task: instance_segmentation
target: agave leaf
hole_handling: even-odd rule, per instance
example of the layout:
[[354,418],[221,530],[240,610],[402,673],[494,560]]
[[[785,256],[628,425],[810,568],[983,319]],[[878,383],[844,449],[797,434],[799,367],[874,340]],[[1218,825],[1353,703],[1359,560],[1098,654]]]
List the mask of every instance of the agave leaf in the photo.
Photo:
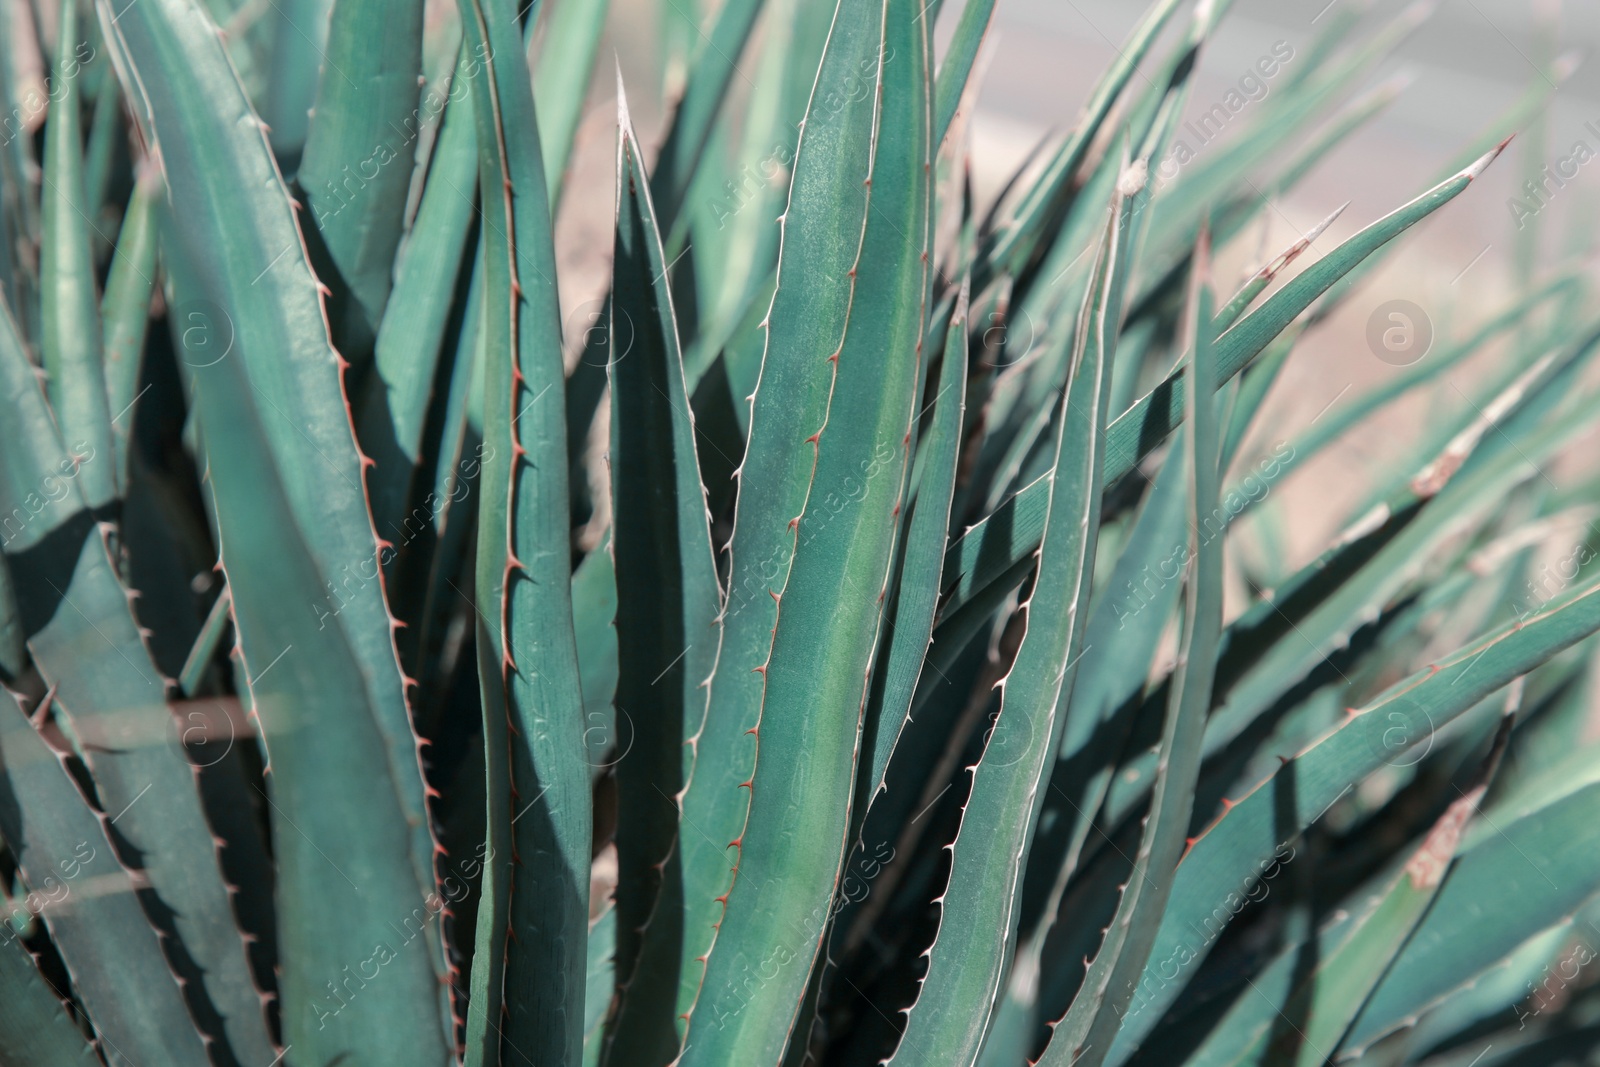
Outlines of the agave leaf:
[[[310,271],[285,186],[215,30],[194,0],[160,0],[123,10],[114,23],[102,5],[124,85],[136,84],[134,99],[147,142],[160,151],[171,200],[184,206],[169,216],[173,256],[190,273],[175,312],[186,332],[180,357],[197,390],[209,461],[221,484],[220,469],[237,464],[270,470],[285,508],[273,511],[262,502],[218,495],[218,527],[272,519],[260,533],[285,537],[284,553],[314,553],[295,577],[302,599],[286,601],[268,562],[247,591],[228,577],[237,616],[269,609],[253,600],[274,600],[272,629],[245,638],[245,660],[254,679],[290,645],[324,643],[333,628],[343,633],[324,653],[361,697],[328,704],[321,694],[309,706],[333,708],[328,729],[347,730],[351,751],[289,744],[287,819],[305,827],[293,784],[326,779],[333,792],[384,782],[396,805],[390,813],[409,843],[396,851],[396,841],[352,846],[376,865],[405,858],[411,877],[389,881],[387,888],[411,902],[401,914],[434,897],[432,834],[338,360],[328,343],[316,280]],[[316,942],[286,978],[286,1028],[305,1034],[315,1024],[309,992],[378,943],[356,923],[325,940],[314,936],[320,922],[309,919],[303,931]],[[442,1038],[436,985],[409,1017],[416,1048]],[[268,711],[317,675],[274,670]],[[442,977],[443,957],[435,927],[423,937],[420,967]],[[312,848],[295,873],[310,880],[326,878],[326,863]],[[315,768],[376,759],[367,776]],[[208,398],[240,416],[234,420],[204,410]],[[356,1012],[373,1024],[380,1002]],[[374,735],[382,741],[380,752],[362,750]]]
[[1383,1035],[1407,1024],[1448,994],[1466,986],[1510,955],[1524,940],[1562,921],[1593,899],[1600,880],[1592,841],[1600,787],[1588,785],[1516,821],[1495,818],[1477,844],[1462,855],[1431,909],[1372,994],[1344,1042],[1347,1049],[1357,1053]]
[[[1466,458],[1456,443],[1419,473],[1408,488],[1407,498],[1382,507],[1378,520],[1409,514],[1419,501],[1428,504],[1387,542],[1353,580],[1336,588],[1267,649],[1242,676],[1230,680],[1213,715],[1205,746],[1210,753],[1268,706],[1282,690],[1285,679],[1302,677],[1308,668],[1346,642],[1353,627],[1366,620],[1411,577],[1428,554],[1469,519],[1492,508],[1512,486],[1526,478],[1530,457],[1548,456],[1585,425],[1577,414],[1546,422],[1536,434],[1512,434],[1517,446],[1442,486],[1430,483]],[[1362,539],[1354,535],[1341,537],[1339,548]],[[1383,530],[1382,521],[1364,524],[1366,530]],[[1335,569],[1326,559],[1318,561],[1324,571]],[[1548,381],[1557,382],[1561,376],[1552,374]]]
[[727,0],[719,9],[708,35],[702,34],[689,69],[690,74],[657,157],[652,178],[652,194],[661,228],[669,237],[665,243],[670,254],[676,254],[682,230],[679,217],[733,78],[738,70],[737,63],[763,5],[763,0]]
[[[464,266],[475,204],[477,155],[472,93],[464,90],[455,94],[446,106],[417,215],[399,255],[393,295],[376,333],[374,375],[368,382],[359,409],[358,438],[375,463],[367,478],[374,524],[380,536],[403,546],[422,533],[414,515],[402,517],[423,451],[423,435],[452,311],[459,293],[458,277]],[[454,73],[461,84],[473,76],[474,60],[463,51]],[[444,486],[445,495],[452,495],[454,486]]]
[[615,985],[614,953],[617,933],[617,915],[615,907],[608,907],[590,927],[588,942],[588,956],[585,991],[583,1067],[595,1067],[599,1063],[604,1041],[604,1021],[612,998]]
[[559,0],[552,9],[547,2],[540,16],[542,38],[537,56],[531,60],[534,80],[534,95],[540,118],[540,143],[548,180],[551,216],[555,215],[563,187],[565,174],[580,120],[609,6],[609,0]]
[[[749,802],[740,785],[749,781],[755,766],[757,717],[764,687],[759,669],[769,656],[778,614],[776,595],[783,589],[796,545],[792,521],[806,511],[818,449],[805,439],[826,423],[832,365],[817,365],[816,352],[836,352],[844,338],[851,306],[850,274],[861,243],[867,208],[858,183],[870,175],[875,93],[845,95],[840,111],[827,110],[815,95],[808,107],[820,117],[802,134],[790,196],[791,205],[827,204],[827,211],[800,211],[785,229],[778,283],[757,337],[763,344],[758,386],[750,391],[749,444],[739,470],[739,490],[718,665],[704,726],[696,747],[696,772],[683,797],[683,823],[700,831],[683,837],[686,910],[684,952],[686,961],[678,1008],[689,1013],[700,994],[704,964],[723,910],[737,856],[731,850],[746,820]],[[880,64],[880,14],[852,2],[835,16],[850,19],[849,31],[835,29],[818,83],[833,84],[866,63],[881,79],[887,65]],[[730,356],[729,375],[738,397],[741,391]],[[753,359],[736,361],[748,373]],[[843,487],[829,486],[837,498]]]
[[[1452,801],[1373,907],[1348,925],[1343,939],[1325,955],[1319,954],[1315,968],[1302,978],[1281,1009],[1274,1006],[1265,1026],[1257,1026],[1238,1063],[1282,1062],[1320,1067],[1341,1044],[1344,1035],[1402,951],[1441,891],[1456,859],[1464,828],[1474,817],[1503,756],[1521,694],[1521,682],[1513,683],[1490,752],[1481,768]],[[1256,1008],[1262,998],[1241,998],[1248,1008]],[[1290,1026],[1279,1025],[1277,1012]]]
[[[942,142],[949,130],[963,96],[981,45],[992,19],[996,0],[966,0],[951,42],[938,71],[935,90],[934,121],[934,139],[936,144]],[[923,15],[931,24],[937,21],[937,10],[929,9]]]
[[0,802],[0,834],[16,859],[31,907],[46,923],[67,967],[76,990],[102,1034],[109,1060],[115,1064],[168,1063],[178,1067],[204,1067],[209,1061],[200,1034],[191,1023],[180,986],[137,899],[131,879],[117,861],[99,818],[75,787],[58,754],[44,742],[9,692],[0,693],[0,777],[5,787]]
[[[1498,154],[1496,149],[1453,177],[1351,237],[1272,296],[1217,340],[1218,382],[1230,379],[1254,358],[1306,308],[1369,255],[1464,191]],[[947,615],[989,582],[1034,550],[1043,526],[1043,485],[1035,480],[985,519],[973,525],[952,545],[945,569],[947,589],[944,611]],[[1111,485],[1158,445],[1182,420],[1181,379],[1184,373],[1182,365],[1111,424],[1107,432],[1105,484]]]
[[134,406],[139,396],[143,352],[150,316],[159,243],[155,210],[163,193],[159,170],[149,166],[141,171],[125,214],[100,309],[104,326],[103,351],[109,414],[114,435],[117,487],[125,492],[128,485],[131,437],[135,419]]
[[1247,133],[1230,141],[1224,151],[1215,151],[1183,173],[1171,195],[1158,200],[1149,232],[1153,248],[1174,248],[1190,243],[1205,210],[1222,201],[1262,162],[1283,151],[1287,140],[1305,128],[1315,116],[1344,94],[1378,62],[1417,29],[1426,15],[1426,5],[1413,5],[1351,53],[1319,69],[1306,65],[1310,73],[1304,83],[1279,94],[1269,95]]
[[81,489],[84,468],[111,465],[112,456],[75,457],[62,446],[8,317],[0,322],[0,377],[10,416],[0,427],[7,459],[0,485],[0,509],[7,517],[7,545],[30,649],[94,779],[99,801],[117,817],[119,831],[135,851],[144,878],[174,913],[173,923],[187,950],[205,974],[204,990],[225,1022],[227,1039],[239,1056],[271,1055],[266,1029],[196,787],[195,774],[180,747],[180,727],[166,703],[166,681],[152,663],[131,608],[132,597],[117,580],[106,534],[93,522]]
[[1161,0],[1148,10],[1118,52],[1118,59],[1101,77],[1067,140],[1053,153],[1048,164],[1014,210],[1012,221],[991,238],[979,257],[979,272],[974,278],[974,291],[982,291],[992,279],[991,273],[1008,272],[1015,278],[1044,257],[1074,199],[1073,179],[1134,72],[1180,4],[1178,0]]
[[390,295],[395,253],[401,237],[416,141],[420,132],[419,85],[422,63],[423,3],[386,0],[336,0],[321,57],[323,70],[296,180],[304,192],[305,206],[328,263],[322,274],[334,291],[329,304],[335,339],[357,359],[369,353]]
[[[30,175],[37,172],[31,136],[22,136],[21,112],[14,97],[16,82],[13,66],[13,49],[0,47],[0,110],[7,118],[3,125],[4,139],[0,144],[0,238],[4,243],[0,251],[0,293],[8,302],[21,327],[24,338],[35,346],[38,341],[38,287],[37,266],[28,252],[39,240],[39,207]],[[6,16],[14,21],[18,16],[12,12]]]
[[98,299],[90,231],[89,205],[85,205],[78,77],[78,9],[73,0],[62,2],[55,77],[61,93],[47,124],[43,184],[43,225],[40,268],[43,328],[42,357],[49,384],[49,397],[63,435],[75,448],[82,447],[106,459],[82,469],[82,491],[91,509],[103,507],[116,496],[111,418],[107,400]]
[[975,768],[961,821],[968,834],[955,838],[950,882],[943,895],[938,935],[929,953],[928,970],[892,1062],[971,1064],[977,1059],[1014,947],[1018,887],[1041,800],[1040,780],[1059,744],[1061,721],[1056,713],[1062,691],[1070,691],[1082,643],[1082,625],[1092,581],[1101,492],[1100,476],[1111,364],[1120,317],[1127,228],[1132,202],[1120,187],[1114,199],[1079,328],[1075,357],[1055,445],[1046,528],[1033,589],[1025,605],[1027,625],[1010,672],[1001,684],[1001,708]]
[[316,279],[308,266],[289,197],[219,41],[195,0],[162,0],[126,13],[114,23],[114,42],[124,80],[139,77],[139,115],[149,141],[161,150],[169,198],[184,209],[169,213],[174,252],[194,281],[175,314],[183,328],[180,359],[189,371],[235,359],[243,360],[259,423],[293,510],[287,511],[316,555],[326,594],[300,605],[306,624],[341,625],[363,663],[373,710],[388,744],[399,802],[414,833],[413,856],[417,896],[433,893],[432,843],[422,792],[421,776],[383,590],[371,575],[380,550],[372,529],[340,368],[324,327]]
[[[929,299],[931,236],[931,82],[928,29],[914,1],[840,0],[817,85],[831,87],[842,72],[870,71],[877,88],[834,112],[832,95],[814,92],[796,162],[766,352],[751,414],[751,440],[741,471],[730,589],[711,715],[724,694],[757,707],[758,760],[743,765],[751,798],[739,835],[738,867],[690,1019],[683,1064],[780,1061],[826,927],[848,842],[855,750],[899,522]],[[775,950],[801,963],[752,988],[748,976]],[[737,788],[722,803],[737,806]]]
[[260,20],[266,47],[264,90],[260,98],[260,114],[268,128],[271,146],[287,173],[294,170],[304,149],[310,126],[310,114],[318,94],[335,0],[284,0],[272,3],[272,12]]
[[[1284,458],[1275,479],[1281,480],[1374,413],[1477,353],[1496,336],[1514,328],[1531,312],[1548,300],[1571,289],[1575,281],[1574,273],[1563,269],[1519,298],[1499,313],[1485,321],[1466,338],[1437,353],[1380,386],[1336,407],[1314,423],[1294,444],[1292,452]],[[1253,509],[1261,498],[1244,493],[1245,502],[1235,519]]]
[[611,547],[616,579],[618,670],[615,705],[631,724],[629,748],[617,762],[618,805],[632,817],[619,820],[616,963],[620,1001],[610,1021],[606,1061],[626,1064],[667,1063],[679,1048],[677,995],[682,976],[683,898],[678,799],[694,770],[694,744],[704,719],[710,678],[716,666],[721,599],[665,260],[638,144],[619,83],[617,225],[612,284],[614,314],[626,315],[633,325],[631,347],[621,347],[615,327],[609,372],[612,394],[610,465],[614,506]]
[[1184,452],[1189,463],[1190,553],[1193,563],[1185,597],[1184,632],[1158,753],[1159,772],[1140,845],[1116,914],[1065,1018],[1055,1027],[1040,1063],[1053,1065],[1082,1062],[1094,1067],[1103,1062],[1133,991],[1133,981],[1144,968],[1173,884],[1169,874],[1183,854],[1201,760],[1200,744],[1214,676],[1217,642],[1222,620],[1222,542],[1213,520],[1218,497],[1220,437],[1215,401],[1214,308],[1209,287],[1209,233],[1203,225],[1196,257],[1188,331],[1195,359],[1185,388],[1189,416],[1185,423]]
[[8,1060],[17,1067],[68,1067],[75,1064],[96,1065],[101,1062],[86,1038],[66,1012],[65,997],[49,983],[20,939],[14,925],[15,915],[0,933],[7,943],[0,950],[0,1041],[7,1050]]
[[1299,754],[1286,760],[1275,775],[1238,799],[1225,802],[1223,815],[1196,839],[1178,867],[1152,955],[1107,1062],[1125,1063],[1194,972],[1193,963],[1204,956],[1239,900],[1271,879],[1294,854],[1289,844],[1343,794],[1375,770],[1400,758],[1487,696],[1600,628],[1600,587],[1592,584],[1551,602],[1535,615],[1499,629],[1391,687]]
[[[223,359],[193,376],[224,572],[233,604],[250,703],[269,759],[278,902],[284,1038],[316,1061],[360,1050],[371,1064],[409,1057],[443,1058],[449,1049],[436,917],[443,908],[441,897],[416,890],[415,836],[399,797],[406,783],[392,761],[377,709],[363,683],[361,660],[342,627],[314,628],[305,607],[325,590],[310,548],[293,523],[263,521],[262,516],[290,514],[288,494],[261,441],[268,436],[241,359]],[[382,967],[382,984],[362,987],[358,975]],[[359,825],[321,813],[362,810]]]
[[576,1062],[582,1054],[583,1014],[568,1005],[585,976],[592,821],[589,767],[584,757],[582,706],[571,601],[561,341],[549,207],[528,70],[511,6],[494,0],[462,0],[463,48],[483,58],[484,73],[473,81],[484,205],[483,432],[487,449],[481,478],[476,569],[477,642],[488,774],[490,862],[486,864],[477,930],[467,1031],[467,1063],[489,1067],[513,1056],[531,1062]]
[[888,620],[880,667],[875,672],[863,728],[863,750],[870,753],[857,795],[870,802],[882,788],[890,757],[908,723],[911,706],[931,639],[945,539],[956,477],[967,382],[966,335],[968,324],[968,293],[964,286],[947,330],[937,394],[925,406],[933,408],[933,420],[920,454],[916,496],[912,502],[892,612]]

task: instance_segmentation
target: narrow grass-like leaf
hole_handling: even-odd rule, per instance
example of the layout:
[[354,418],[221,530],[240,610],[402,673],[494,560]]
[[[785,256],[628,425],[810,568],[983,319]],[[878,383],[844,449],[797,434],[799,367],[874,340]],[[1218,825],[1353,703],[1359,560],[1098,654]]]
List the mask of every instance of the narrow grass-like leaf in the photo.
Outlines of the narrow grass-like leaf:
[[388,0],[336,0],[321,57],[323,68],[297,179],[310,217],[306,229],[315,230],[332,269],[324,279],[333,289],[329,310],[336,338],[356,357],[365,356],[376,336],[391,290],[395,253],[400,239],[421,115],[418,106],[422,58],[423,4]]
[[472,92],[465,85],[475,62],[465,52],[454,73],[459,89],[446,105],[418,212],[399,255],[392,298],[377,330],[374,369],[358,408],[358,438],[375,465],[367,478],[374,524],[381,537],[403,545],[421,532],[414,516],[403,516],[409,492],[422,459],[424,430],[452,311],[459,294],[458,277],[471,263],[466,254],[476,198],[477,154]]
[[[754,696],[758,753],[748,772],[749,818],[737,832],[738,864],[686,1038],[682,1064],[778,1063],[788,1043],[831,912],[846,849],[860,724],[898,527],[929,302],[932,178],[930,42],[915,0],[840,0],[796,161],[764,362],[751,416],[751,442],[743,465],[733,548],[734,576],[712,700],[724,689]],[[877,88],[835,113],[831,77],[871,71]],[[754,977],[774,953],[792,963],[767,982]],[[736,596],[757,594],[734,618]],[[753,591],[738,584],[748,574],[758,579]]]
[[485,864],[467,1028],[467,1062],[475,1067],[512,1063],[577,1062],[583,1050],[583,1011],[572,1002],[585,974],[592,820],[589,766],[584,756],[582,696],[573,631],[561,335],[548,200],[529,75],[512,5],[488,0],[462,0],[463,48],[483,58],[484,72],[473,80],[484,225],[483,413],[487,456],[482,470],[476,566],[477,643],[488,768],[488,833],[494,859]]
[[1523,940],[1560,923],[1593,899],[1600,882],[1595,841],[1600,788],[1590,784],[1513,822],[1496,818],[1475,846],[1464,852],[1429,911],[1365,1005],[1344,1043],[1349,1052],[1359,1052],[1383,1035],[1403,1027],[1447,995],[1472,983],[1511,954]]
[[198,693],[207,669],[215,655],[223,634],[231,621],[231,599],[225,585],[216,598],[204,621],[177,679],[179,689],[186,697],[193,698]]
[[63,0],[60,6],[59,47],[54,78],[60,90],[47,125],[43,183],[43,225],[40,268],[43,325],[42,364],[48,376],[49,397],[63,435],[69,443],[83,442],[85,447],[109,460],[83,469],[82,491],[91,508],[101,508],[116,496],[111,417],[107,399],[89,208],[84,201],[83,168],[78,73],[79,20],[76,0]]
[[[652,193],[662,230],[670,236],[676,232],[680,214],[733,77],[738,70],[737,63],[763,5],[763,0],[727,0],[719,9],[712,27],[696,44],[691,73],[656,160],[652,180]],[[677,246],[670,238],[666,243],[669,250]]]
[[[973,69],[980,47],[990,24],[995,6],[995,0],[966,0],[952,40],[938,71],[935,90],[934,140],[936,144],[943,141],[955,116]],[[923,16],[931,23],[937,20],[937,11],[927,9]]]
[[547,2],[541,16],[542,41],[538,55],[533,59],[534,97],[538,107],[541,150],[548,180],[550,211],[553,216],[559,204],[567,166],[583,110],[596,55],[609,8],[609,0],[558,0],[552,9]]
[[1492,693],[1600,628],[1600,586],[1591,584],[1550,602],[1537,614],[1501,628],[1389,688],[1298,755],[1286,760],[1278,772],[1242,797],[1225,803],[1225,813],[1195,841],[1178,867],[1155,946],[1107,1062],[1120,1065],[1135,1050],[1192,975],[1196,961],[1205,956],[1239,899],[1276,874],[1295,852],[1288,845],[1344,793],[1381,766],[1394,761]]
[[630,816],[619,821],[616,962],[620,998],[610,1028],[605,1060],[620,1064],[665,1064],[676,1057],[679,1046],[677,996],[683,964],[683,897],[678,800],[693,767],[693,741],[704,719],[710,678],[716,666],[721,599],[665,261],[638,143],[619,83],[617,226],[612,279],[613,311],[632,322],[631,345],[624,348],[615,327],[609,373],[612,395],[610,466],[614,507],[611,547],[617,588],[618,714],[632,724],[628,749],[617,763],[618,804]]
[[[1515,328],[1535,309],[1554,297],[1571,291],[1576,276],[1561,270],[1476,328],[1468,337],[1437,353],[1378,387],[1337,406],[1295,441],[1293,453],[1285,458],[1276,478],[1282,478],[1322,452],[1327,446],[1392,402],[1479,352],[1498,335]],[[1260,500],[1247,494],[1240,515],[1247,513]]]
[[1118,58],[1100,79],[1067,140],[1053,153],[1045,168],[1015,208],[1012,220],[991,239],[979,258],[980,273],[974,277],[974,291],[981,291],[991,279],[990,273],[1008,272],[1015,276],[1021,274],[1030,263],[1042,258],[1076,194],[1072,182],[1114,105],[1168,21],[1181,5],[1179,0],[1159,0],[1143,17],[1117,52]]
[[1096,1067],[1103,1062],[1133,991],[1133,983],[1145,965],[1173,885],[1170,874],[1183,854],[1201,761],[1200,745],[1214,677],[1217,642],[1222,620],[1222,541],[1213,519],[1219,492],[1220,433],[1214,398],[1217,380],[1208,229],[1202,227],[1192,280],[1188,329],[1194,360],[1186,385],[1185,457],[1189,464],[1190,569],[1185,599],[1184,632],[1158,753],[1158,771],[1149,816],[1115,917],[1065,1018],[1056,1026],[1040,1063],[1052,1066],[1081,1063]]
[[[1153,248],[1183,247],[1195,232],[1204,212],[1242,184],[1245,178],[1264,161],[1283,151],[1285,142],[1353,86],[1371,67],[1392,51],[1426,19],[1428,3],[1411,5],[1368,41],[1320,69],[1307,64],[1309,75],[1303,85],[1267,97],[1262,114],[1243,135],[1229,141],[1225,150],[1215,152],[1182,174],[1171,195],[1158,200],[1150,228]],[[1282,54],[1274,51],[1274,58],[1282,60]]]
[[1048,517],[1031,594],[1023,607],[1027,627],[1009,674],[1001,681],[1000,711],[977,764],[967,770],[971,783],[953,853],[950,881],[943,894],[938,936],[928,954],[928,970],[892,1062],[970,1064],[977,1060],[1015,945],[1019,888],[1046,781],[1061,736],[1060,696],[1074,684],[1092,582],[1102,487],[1100,481],[1110,377],[1120,319],[1131,189],[1118,187],[1075,340],[1075,361],[1062,402],[1049,485]]
[[114,436],[118,490],[126,492],[131,438],[143,362],[143,351],[150,318],[159,243],[155,218],[163,187],[158,169],[150,165],[141,171],[124,218],[101,305],[105,373],[109,413]]
[[[1372,908],[1348,924],[1344,939],[1324,956],[1319,952],[1316,963],[1280,1007],[1267,1000],[1267,1025],[1257,1027],[1238,1060],[1239,1064],[1285,1063],[1305,1067],[1320,1067],[1338,1049],[1345,1034],[1429,910],[1455,862],[1464,829],[1475,816],[1506,748],[1521,689],[1520,681],[1509,688],[1507,713],[1503,715],[1484,767],[1457,794]],[[1240,998],[1246,1013],[1259,1015],[1263,998]]]
[[937,392],[926,404],[934,409],[933,419],[919,458],[920,474],[907,528],[891,625],[888,629],[882,662],[875,674],[863,732],[863,781],[857,795],[869,802],[882,787],[889,760],[908,718],[929,645],[940,583],[938,579],[956,477],[962,426],[964,422],[967,373],[966,334],[968,323],[967,291],[963,288],[947,330]]
[[[1497,148],[1463,171],[1350,238],[1299,275],[1218,339],[1216,352],[1219,384],[1237,374],[1316,299],[1383,245],[1463,192],[1500,152]],[[953,611],[979,588],[1034,550],[1043,527],[1043,482],[1035,481],[1018,492],[993,514],[968,529],[951,547],[944,578],[948,591],[945,612]],[[1171,433],[1183,417],[1181,381],[1184,371],[1181,366],[1108,427],[1105,483],[1113,484]]]

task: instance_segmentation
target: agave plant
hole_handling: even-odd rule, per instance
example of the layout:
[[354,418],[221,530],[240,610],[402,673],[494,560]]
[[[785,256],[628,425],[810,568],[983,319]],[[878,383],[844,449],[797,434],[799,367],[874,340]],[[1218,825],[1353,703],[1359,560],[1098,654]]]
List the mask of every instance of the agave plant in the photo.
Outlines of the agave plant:
[[[651,83],[617,73],[614,194],[575,187],[572,163],[608,6],[601,0],[308,0],[260,5],[230,0],[17,1],[0,54],[0,389],[0,881],[11,917],[0,950],[0,1062],[10,1065],[783,1065],[1543,1064],[1582,1061],[1600,1037],[1592,961],[1600,938],[1600,779],[1587,670],[1600,615],[1595,472],[1573,448],[1596,423],[1589,361],[1600,342],[1581,226],[1558,263],[1527,222],[1516,278],[1420,347],[1412,312],[1377,310],[1378,385],[1293,422],[1274,387],[1305,335],[1340,333],[1387,297],[1373,277],[1403,232],[1438,213],[1493,209],[1467,191],[1571,68],[1548,55],[1534,88],[1420,194],[1374,222],[1324,221],[1226,292],[1214,267],[1276,228],[1274,205],[1395,95],[1372,71],[1422,19],[1417,9],[1369,30],[1360,4],[1330,10],[1315,38],[1263,58],[1250,105],[1191,101],[1192,76],[1229,0],[1155,3],[1063,135],[1045,141],[991,205],[974,202],[968,121],[993,0],[725,0],[710,16],[675,0],[663,6],[664,127],[641,139],[626,104]],[[1279,486],[1390,408],[1435,410],[1314,560],[1286,563]],[[598,206],[615,220],[606,291],[574,297],[551,219]],[[1181,125],[1191,105],[1227,124],[1228,149],[1196,153]],[[37,53],[50,77],[30,90],[13,61]],[[930,41],[941,14],[952,36],[939,62]]]

